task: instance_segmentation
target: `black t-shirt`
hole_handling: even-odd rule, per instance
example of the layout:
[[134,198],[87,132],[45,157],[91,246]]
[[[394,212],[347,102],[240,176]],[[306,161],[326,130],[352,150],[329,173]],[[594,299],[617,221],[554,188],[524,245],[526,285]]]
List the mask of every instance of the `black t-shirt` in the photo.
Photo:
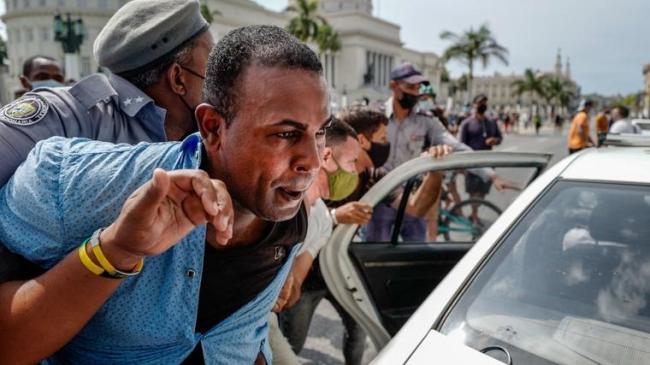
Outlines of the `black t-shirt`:
[[286,261],[291,248],[305,239],[307,228],[307,214],[303,204],[296,216],[290,220],[273,224],[265,238],[258,243],[249,246],[228,248],[224,250],[218,250],[209,245],[206,246],[199,298],[199,303],[196,327],[196,332],[204,333],[250,301],[268,286]]

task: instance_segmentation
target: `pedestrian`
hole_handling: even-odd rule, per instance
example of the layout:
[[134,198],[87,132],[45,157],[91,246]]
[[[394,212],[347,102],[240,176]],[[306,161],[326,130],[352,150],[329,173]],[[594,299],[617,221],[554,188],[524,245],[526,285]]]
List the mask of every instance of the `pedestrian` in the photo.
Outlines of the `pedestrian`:
[[[254,26],[237,29],[224,36],[209,56],[204,101],[195,112],[201,135],[189,135],[184,141],[130,146],[78,139],[56,138],[41,142],[0,193],[0,237],[7,247],[47,270],[30,285],[39,287],[38,294],[9,304],[22,318],[3,323],[1,357],[31,363],[48,357],[53,362],[94,364],[123,363],[214,363],[233,364],[272,363],[267,337],[267,319],[307,230],[307,213],[302,201],[319,168],[326,128],[330,122],[328,90],[319,58],[310,48],[277,26]],[[208,178],[217,186],[224,183],[233,201],[235,220],[218,215],[224,204],[201,211],[201,206],[213,207],[214,199],[203,200],[201,195],[184,198],[185,191],[205,191],[207,187],[192,185]],[[158,242],[159,230],[170,229],[161,217],[177,216],[183,212],[181,242]],[[107,262],[130,277],[116,281],[100,275],[113,275],[117,270],[95,270],[99,266],[110,268]],[[99,246],[107,260],[95,260],[96,250],[87,246],[74,250],[90,236],[93,248]],[[189,175],[188,183],[177,187],[168,176]],[[36,314],[29,321],[22,315],[27,310]],[[133,209],[142,198],[144,207]],[[159,172],[158,168],[183,171]]]
[[[487,96],[483,94],[478,94],[473,101],[473,111],[472,115],[461,123],[458,136],[459,141],[470,147],[474,150],[492,150],[493,146],[501,144],[503,138],[497,122],[491,119],[487,118],[486,113],[488,106],[488,100]],[[471,171],[466,171],[465,182],[466,191],[470,198],[484,199],[491,189],[492,181],[476,174]],[[472,219],[477,222],[478,218],[477,207],[472,206]]]
[[629,110],[626,106],[618,105],[612,111],[612,117],[613,123],[608,133],[617,134],[640,134],[641,132],[640,128],[636,125],[632,124],[632,122],[628,119],[629,115]]
[[36,55],[28,58],[23,64],[22,74],[19,78],[22,86],[27,91],[43,87],[60,87],[64,86],[64,77],[62,69],[59,63],[52,57],[40,55]]
[[[37,142],[53,136],[80,137],[118,143],[156,142],[179,139],[197,129],[192,108],[200,103],[207,56],[214,43],[207,24],[200,14],[198,0],[164,0],[153,2],[146,0],[134,0],[122,7],[109,21],[95,41],[94,50],[96,59],[105,72],[92,75],[71,87],[43,88],[30,92],[0,109],[0,153],[3,157],[0,167],[0,186],[4,185]],[[42,268],[7,250],[4,245],[0,245],[0,284],[0,308],[13,303],[18,292],[11,288],[19,288],[21,297],[36,300],[40,294],[39,289],[25,280],[34,278],[43,272]],[[17,331],[14,338],[8,339],[0,335],[0,354],[9,354],[23,360],[43,352],[36,350],[45,344],[38,341],[22,341]],[[0,311],[0,322],[9,326],[39,317],[36,307],[13,311]],[[53,68],[51,64],[47,69],[52,75]],[[27,333],[28,338],[33,339],[33,333]]]
[[589,100],[582,100],[578,108],[578,112],[573,118],[568,135],[568,146],[569,154],[572,154],[585,148],[592,147],[594,144],[590,135],[589,120],[589,114],[593,106],[593,101]]
[[538,137],[539,135],[542,124],[542,119],[540,114],[535,114],[534,119],[535,132]]
[[610,112],[609,108],[605,107],[601,112],[596,115],[595,121],[596,125],[597,145],[600,147],[605,140],[609,129],[610,123]]

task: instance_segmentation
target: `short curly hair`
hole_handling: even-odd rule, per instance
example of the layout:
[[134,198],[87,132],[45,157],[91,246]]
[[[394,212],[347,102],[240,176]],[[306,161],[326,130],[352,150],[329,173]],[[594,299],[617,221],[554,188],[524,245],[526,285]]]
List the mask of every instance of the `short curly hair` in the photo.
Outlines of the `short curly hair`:
[[228,126],[232,122],[238,111],[242,76],[246,68],[254,64],[269,67],[275,67],[310,71],[323,75],[323,67],[317,55],[305,44],[280,27],[264,25],[254,25],[236,29],[226,34],[217,44],[211,52],[209,56],[203,92],[204,101],[214,106],[217,111],[223,116]]

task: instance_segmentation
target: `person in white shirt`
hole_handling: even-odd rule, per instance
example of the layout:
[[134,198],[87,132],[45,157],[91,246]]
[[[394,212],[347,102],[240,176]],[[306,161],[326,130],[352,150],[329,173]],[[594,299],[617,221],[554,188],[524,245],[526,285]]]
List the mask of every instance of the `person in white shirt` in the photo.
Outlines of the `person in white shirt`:
[[627,119],[629,115],[629,109],[624,106],[616,106],[612,111],[612,118],[614,122],[610,128],[609,133],[616,134],[640,134],[641,132],[639,127],[633,124]]

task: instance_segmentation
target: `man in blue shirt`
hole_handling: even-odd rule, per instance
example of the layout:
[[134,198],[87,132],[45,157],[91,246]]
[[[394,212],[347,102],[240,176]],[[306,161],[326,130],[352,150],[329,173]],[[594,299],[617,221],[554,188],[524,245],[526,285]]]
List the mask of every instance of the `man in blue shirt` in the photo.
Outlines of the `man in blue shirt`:
[[[267,318],[292,262],[297,246],[306,232],[306,212],[302,201],[319,168],[329,114],[327,88],[318,57],[308,47],[278,27],[255,26],[238,29],[226,35],[213,50],[208,61],[203,103],[197,107],[196,115],[202,138],[192,135],[182,143],[117,145],[79,140],[53,139],[40,143],[0,193],[0,237],[10,249],[49,270],[25,285],[42,287],[37,296],[19,299],[23,306],[40,315],[5,326],[15,346],[39,337],[39,346],[19,359],[29,363],[50,356],[50,363],[179,363],[184,360],[217,364],[250,364],[256,361],[272,363],[267,343]],[[219,207],[209,209],[200,186],[174,183],[169,193],[156,193],[176,180],[162,172],[155,172],[158,167],[167,170],[199,169],[226,185],[233,202],[232,236],[226,249],[220,247],[230,236]],[[92,249],[74,250],[95,231],[92,240],[116,269],[131,274],[145,262],[139,275],[122,280],[121,285],[85,270],[82,251],[97,265],[103,263]],[[176,244],[160,231],[185,222],[171,237],[184,237]],[[139,199],[164,203],[136,210]],[[0,349],[0,355],[11,359],[10,347]],[[208,186],[205,177],[196,179]]]

